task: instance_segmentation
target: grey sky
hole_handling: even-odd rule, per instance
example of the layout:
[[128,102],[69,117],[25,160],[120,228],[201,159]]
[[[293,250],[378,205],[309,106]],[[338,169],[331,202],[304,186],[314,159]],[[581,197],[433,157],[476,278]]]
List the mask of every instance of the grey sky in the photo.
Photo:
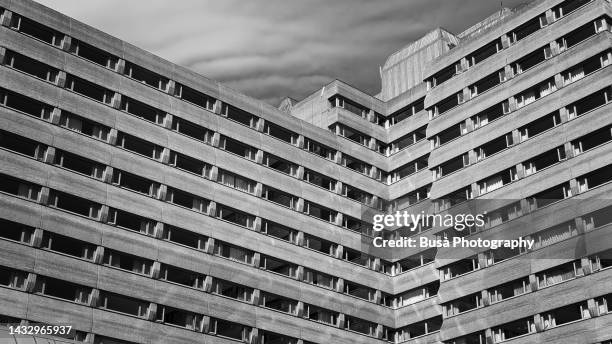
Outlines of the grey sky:
[[[254,97],[275,105],[285,96],[301,99],[333,79],[338,78],[371,94],[379,93],[380,87],[378,67],[383,64],[387,56],[436,27],[441,26],[452,32],[459,32],[500,9],[500,2],[488,0],[217,0],[159,0],[139,1],[117,0],[37,0],[50,7],[178,64],[182,65]],[[504,7],[513,7],[526,0],[504,0]]]

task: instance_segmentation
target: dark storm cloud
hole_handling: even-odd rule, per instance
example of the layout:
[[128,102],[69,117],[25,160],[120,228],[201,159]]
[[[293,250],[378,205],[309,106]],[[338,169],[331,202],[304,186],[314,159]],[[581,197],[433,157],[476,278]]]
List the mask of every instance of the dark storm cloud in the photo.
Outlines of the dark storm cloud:
[[[300,99],[337,77],[371,94],[378,93],[380,86],[378,67],[384,63],[387,56],[436,27],[440,26],[457,33],[500,9],[500,2],[487,0],[294,0],[188,0],[174,1],[76,0],[42,0],[41,3],[211,78],[252,96],[276,105],[285,95]],[[503,6],[512,7],[523,1],[519,0],[506,0]]]

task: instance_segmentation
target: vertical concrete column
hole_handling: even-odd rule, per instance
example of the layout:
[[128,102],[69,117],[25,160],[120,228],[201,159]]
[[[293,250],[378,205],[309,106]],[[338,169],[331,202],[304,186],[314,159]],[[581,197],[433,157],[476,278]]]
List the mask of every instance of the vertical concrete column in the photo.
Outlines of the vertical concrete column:
[[205,333],[209,333],[210,332],[211,322],[211,317],[206,315],[203,315],[201,319],[201,323],[200,325],[199,332]]
[[92,308],[98,307],[100,299],[100,293],[99,289],[95,288],[93,288],[91,293],[89,297],[88,304],[89,307],[94,307]]
[[334,223],[335,225],[342,226],[343,222],[343,214],[338,212],[336,215],[336,217]]
[[489,306],[490,304],[490,299],[489,292],[486,290],[482,290],[481,293],[481,297],[483,301],[483,305],[485,306]]
[[340,312],[337,319],[337,323],[336,326],[341,329],[345,327],[345,314],[341,313]]
[[579,190],[578,183],[576,178],[571,178],[573,179],[569,180],[570,188],[572,195],[576,195],[579,194]]
[[168,129],[172,129],[173,115],[169,113],[166,113],[164,117],[162,125],[164,127]]
[[305,171],[305,170],[304,166],[300,165],[299,165],[296,171],[295,177],[299,179],[303,179]]
[[170,149],[166,147],[163,147],[162,150],[160,157],[160,161],[164,164],[169,164],[170,158]]
[[373,150],[377,150],[376,143],[377,145],[377,140],[375,138],[371,137],[368,143],[368,148]]
[[33,273],[28,273],[28,275],[25,282],[25,291],[29,293],[30,293],[34,292],[36,284],[37,276],[37,274]]
[[591,266],[590,261],[588,257],[582,257],[581,260],[581,267],[584,274],[587,275],[591,274],[593,272]]
[[154,321],[156,318],[158,306],[156,303],[150,303],[148,308],[147,310],[146,319],[150,321]]
[[205,292],[210,293],[212,292],[213,288],[213,277],[209,275],[207,275],[204,280],[204,282],[203,287]]
[[215,239],[211,237],[208,237],[206,242],[204,246],[204,251],[208,254],[214,254],[215,244]]
[[538,283],[537,276],[534,274],[530,274],[529,277],[529,291],[534,292],[538,290]]
[[500,38],[502,46],[502,49],[506,49],[507,48],[511,45],[509,36],[506,34],[505,34],[500,37]]
[[216,215],[217,210],[216,203],[215,201],[210,201],[208,207],[206,211],[206,213],[208,216],[215,217]]
[[342,152],[340,151],[336,151],[335,157],[334,158],[334,162],[337,164],[342,164]]
[[64,35],[64,37],[62,40],[61,47],[60,47],[63,51],[67,51],[68,52],[71,50],[72,46],[72,40],[71,36],[67,35]]
[[116,92],[113,95],[111,102],[111,106],[116,109],[120,109],[121,108],[121,104],[122,96],[120,93]]
[[558,73],[554,75],[554,78],[555,86],[558,90],[564,87],[564,80],[561,74],[559,73]]
[[300,281],[304,281],[305,275],[304,266],[301,266],[301,265],[297,267],[296,278],[296,280]]
[[159,279],[161,274],[161,263],[158,261],[154,261],[152,265],[152,269],[151,270],[153,279]]
[[165,226],[163,222],[157,222],[154,228],[154,232],[153,233],[154,237],[158,239],[162,239],[164,237],[165,231]]
[[578,235],[583,234],[586,232],[586,228],[585,223],[583,216],[579,216],[574,219],[575,227],[576,225],[577,233]]
[[37,203],[45,205],[49,204],[50,200],[50,190],[48,187],[44,186],[41,189]]
[[471,150],[467,152],[468,156],[469,165],[472,165],[476,163],[477,161],[477,154],[475,150]]
[[381,324],[377,324],[374,332],[374,336],[377,338],[381,339],[383,336],[383,325]]
[[462,89],[463,101],[459,103],[463,103],[472,98],[471,96],[471,92],[469,88],[470,87],[465,87]]
[[471,184],[471,186],[472,194],[475,195],[479,196],[480,194],[480,189],[477,182],[475,182]]
[[255,155],[255,162],[259,164],[262,164],[263,162],[264,152],[262,150],[258,149]]
[[303,231],[299,231],[295,234],[295,238],[294,243],[299,246],[304,246],[305,244],[305,240],[304,233]]
[[7,27],[10,27],[12,18],[12,11],[5,9],[1,19],[2,19],[0,25]]
[[251,304],[255,305],[259,305],[260,304],[261,294],[261,290],[259,289],[254,289],[253,292],[251,299]]
[[50,116],[50,122],[55,125],[59,125],[61,116],[61,110],[58,108],[53,108],[53,109]]
[[494,340],[492,330],[491,328],[487,328],[486,330],[485,328],[485,338],[486,344],[493,344],[494,342]]
[[506,82],[514,77],[514,71],[511,65],[505,65],[504,67],[504,71]]
[[299,212],[303,212],[304,211],[304,207],[305,201],[303,198],[299,197],[296,201],[294,206],[294,210],[295,210]]
[[259,335],[258,328],[252,327],[248,337],[248,344],[258,344],[259,342]]
[[253,225],[252,230],[256,232],[261,232],[262,230],[262,218],[258,216],[256,216],[254,220],[254,221]]
[[49,164],[53,164],[55,160],[56,152],[56,148],[51,146],[49,146],[46,150],[44,155],[43,158],[43,162]]
[[44,236],[44,230],[40,228],[36,228],[34,231],[32,239],[32,247],[40,248],[42,244],[43,234]]
[[174,95],[176,88],[176,83],[174,80],[170,79],[169,80],[166,89],[166,93],[171,94],[169,95]]
[[338,244],[335,249],[335,252],[330,252],[335,258],[339,259],[343,259],[344,248],[343,245],[339,244]]
[[254,124],[254,129],[260,132],[264,132],[265,124],[265,119],[260,117]]
[[126,62],[124,59],[120,58],[119,58],[117,62],[116,68],[116,72],[120,74],[124,74],[125,70]]
[[487,257],[485,253],[486,252],[479,252],[477,256],[478,261],[479,263],[480,269],[481,269],[487,266]]
[[513,96],[508,99],[509,107],[509,111],[512,112],[516,110],[518,108],[516,98]]
[[217,99],[216,99],[214,104],[213,107],[213,112],[218,115],[220,115],[222,114],[223,104],[221,100]]
[[93,260],[95,264],[102,264],[104,256],[104,250],[105,250],[103,246],[97,246],[93,256]]
[[253,256],[253,261],[251,265],[256,268],[258,268],[258,267],[263,269],[263,267],[260,267],[261,258],[261,254],[259,252],[255,252]]
[[551,7],[551,9],[547,9],[545,13],[545,17],[546,19],[547,25],[553,23],[555,21],[554,14]]
[[340,293],[343,293],[344,291],[344,279],[342,278],[338,278],[336,287],[336,291]]
[[511,133],[512,134],[513,146],[519,143],[521,138],[520,133],[518,129],[513,129]]
[[572,143],[570,142],[565,142],[563,148],[564,149],[566,156],[567,159],[571,158],[575,156],[575,154]]
[[337,194],[338,194],[342,195],[343,191],[342,193],[343,187],[343,183],[341,181],[337,181],[336,183],[334,192]]
[[65,71],[59,71],[56,78],[56,85],[59,87],[64,88],[66,83],[66,80],[67,76]]
[[599,312],[599,308],[594,298],[593,300],[592,298],[587,300],[587,305],[590,317],[593,318],[593,317],[597,317],[600,315]]
[[299,317],[303,317],[304,315],[304,302],[299,300],[296,306],[296,310],[295,315]]

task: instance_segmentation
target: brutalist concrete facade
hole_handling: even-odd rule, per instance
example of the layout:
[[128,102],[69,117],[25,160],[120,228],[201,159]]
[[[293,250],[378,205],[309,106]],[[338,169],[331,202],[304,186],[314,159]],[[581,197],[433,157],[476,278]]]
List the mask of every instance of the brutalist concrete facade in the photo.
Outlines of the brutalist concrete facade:
[[[1,0],[0,127],[0,323],[29,325],[46,324],[74,326],[69,339],[94,343],[434,343],[610,343],[612,336],[611,184],[612,177],[611,46],[612,3],[605,0],[537,0],[517,9],[504,9],[458,35],[439,28],[390,56],[382,70],[382,92],[373,97],[337,80],[299,102],[288,99],[276,109],[33,2]],[[530,250],[405,249],[388,256],[371,254],[366,244],[374,234],[365,214],[401,211],[447,213],[471,212],[473,201],[488,212],[485,229],[455,233],[445,228],[420,228],[414,235],[438,240],[459,235],[486,238],[533,238],[537,246]],[[405,234],[401,228],[382,233],[389,240]]]

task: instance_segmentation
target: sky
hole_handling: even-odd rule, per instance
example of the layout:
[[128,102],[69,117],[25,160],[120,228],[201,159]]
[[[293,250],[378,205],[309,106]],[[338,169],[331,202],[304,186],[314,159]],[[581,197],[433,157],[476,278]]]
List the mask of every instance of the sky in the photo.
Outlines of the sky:
[[[276,106],[286,96],[300,100],[334,79],[339,79],[372,95],[380,91],[379,69],[389,55],[434,29],[440,27],[458,33],[499,10],[502,4],[494,0],[185,0],[36,0],[47,6],[173,62],[188,68],[246,94]],[[527,0],[503,0],[503,7],[514,7]]]

